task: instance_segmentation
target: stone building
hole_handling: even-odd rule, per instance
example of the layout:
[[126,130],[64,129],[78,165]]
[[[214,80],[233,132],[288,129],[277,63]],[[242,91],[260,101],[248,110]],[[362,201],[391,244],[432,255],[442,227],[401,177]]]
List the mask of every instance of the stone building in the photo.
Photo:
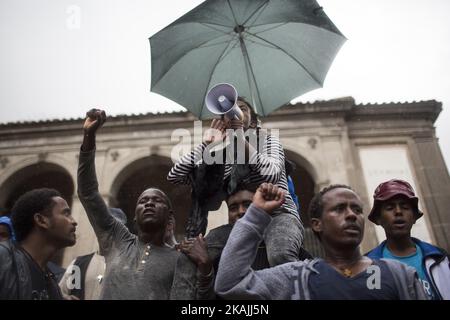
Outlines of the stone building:
[[[352,97],[286,106],[262,120],[264,128],[279,129],[280,138],[288,158],[298,166],[292,175],[301,204],[303,219],[307,225],[306,210],[312,195],[323,187],[333,183],[349,184],[360,193],[365,204],[365,213],[370,209],[373,191],[379,182],[392,178],[404,178],[412,183],[420,198],[420,206],[426,215],[414,225],[414,235],[450,250],[450,179],[436,137],[434,124],[442,108],[441,103],[432,100],[419,102],[357,105]],[[118,116],[110,117],[97,136],[97,151],[96,162],[101,194],[110,206],[123,208],[131,222],[137,195],[146,187],[157,186],[166,191],[173,201],[177,218],[177,238],[182,238],[190,201],[190,191],[188,187],[173,186],[166,181],[166,175],[172,164],[172,157],[179,157],[181,147],[190,148],[201,138],[201,124],[187,111],[173,113]],[[47,186],[60,190],[72,207],[73,214],[78,223],[76,246],[66,249],[58,259],[65,266],[77,255],[89,253],[96,249],[97,245],[93,232],[76,193],[76,177],[79,149],[82,139],[82,129],[83,119],[76,119],[0,124],[0,208],[5,215],[19,195],[33,188]],[[362,250],[367,251],[384,239],[384,232],[367,221]],[[226,205],[209,215],[209,228],[227,222]],[[316,240],[308,230],[305,245],[315,253],[320,255]],[[203,122],[205,129],[209,122]]]

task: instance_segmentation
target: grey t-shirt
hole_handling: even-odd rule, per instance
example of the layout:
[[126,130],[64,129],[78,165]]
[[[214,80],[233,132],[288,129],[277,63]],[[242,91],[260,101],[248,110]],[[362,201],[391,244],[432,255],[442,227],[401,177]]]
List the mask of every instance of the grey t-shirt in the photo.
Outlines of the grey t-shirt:
[[[172,248],[166,247],[153,246],[147,247],[148,245],[141,242],[133,235],[129,236],[122,229],[123,234],[122,241],[113,241],[114,245],[108,250],[105,256],[106,267],[103,291],[101,297],[103,299],[164,300],[172,298],[172,288],[178,262],[190,263],[183,255]],[[120,235],[116,232],[116,236]]]
[[102,253],[105,257],[106,267],[103,290],[101,295],[103,299],[194,299],[196,291],[196,266],[184,255],[171,248],[154,246],[147,248],[148,244],[141,242],[136,235],[130,233],[126,227],[111,216],[107,207],[98,190],[98,184],[95,171],[95,151],[89,152],[80,152],[78,174],[78,195],[96,234]]

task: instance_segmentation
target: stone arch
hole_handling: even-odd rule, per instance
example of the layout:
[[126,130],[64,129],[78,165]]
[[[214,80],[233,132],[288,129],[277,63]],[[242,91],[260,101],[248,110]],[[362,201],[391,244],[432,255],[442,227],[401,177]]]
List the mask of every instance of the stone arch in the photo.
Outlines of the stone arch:
[[172,202],[176,218],[176,232],[177,238],[181,238],[184,233],[184,227],[186,223],[190,207],[190,188],[187,186],[177,186],[170,183],[166,178],[169,171],[173,164],[170,158],[160,155],[155,154],[145,156],[130,162],[115,176],[110,189],[111,199],[110,204],[120,208],[127,214],[128,220],[127,224],[130,230],[136,232],[133,221],[135,208],[138,196],[146,189],[150,187],[155,187],[160,189],[166,193]]
[[[117,186],[120,181],[121,177],[129,168],[131,164],[144,158],[147,158],[153,156],[170,159],[170,153],[165,152],[165,150],[155,147],[148,148],[148,147],[143,148],[135,148],[123,150],[121,149],[109,149],[106,156],[108,160],[105,163],[101,176],[99,172],[99,181],[101,180],[99,187],[102,193],[114,198],[114,196],[117,192]],[[118,157],[115,160],[113,155]],[[113,157],[113,161],[109,160]]]
[[294,163],[296,168],[290,175],[293,181],[296,195],[298,196],[301,217],[305,228],[304,243],[304,247],[314,256],[323,257],[324,253],[322,248],[318,240],[310,228],[310,220],[307,212],[309,204],[317,189],[317,179],[319,179],[318,174],[314,167],[307,159],[297,152],[285,148],[285,157]]
[[[298,196],[300,205],[300,210],[303,217],[305,215],[308,208],[309,203],[312,198],[314,194],[316,182],[314,178],[314,171],[311,171],[311,165],[299,154],[289,150],[285,150],[285,157],[295,164],[295,169],[290,175],[294,183],[296,195]],[[308,225],[308,220],[304,222]]]
[[327,172],[321,160],[318,156],[317,151],[298,144],[295,140],[287,139],[286,140],[282,140],[282,142],[285,152],[289,154],[297,164],[301,165],[311,176],[315,182],[317,191],[317,186],[321,186],[328,182]]
[[73,179],[70,173],[63,167],[58,164],[46,161],[38,162],[25,161],[18,167],[0,182],[0,206],[9,211],[12,207],[12,206],[19,196],[28,191],[36,188],[40,188],[44,187],[53,188],[61,192],[64,198],[71,207],[75,188]]

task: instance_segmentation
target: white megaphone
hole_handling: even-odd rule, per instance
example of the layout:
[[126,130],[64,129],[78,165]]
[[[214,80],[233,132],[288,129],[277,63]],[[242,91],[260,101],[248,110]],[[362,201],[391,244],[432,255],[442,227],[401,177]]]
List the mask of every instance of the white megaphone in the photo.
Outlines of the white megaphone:
[[232,119],[243,120],[243,114],[241,110],[237,104],[238,94],[236,89],[231,84],[225,83],[220,83],[211,88],[208,92],[205,98],[205,104],[209,111],[215,114],[223,115],[231,120]]

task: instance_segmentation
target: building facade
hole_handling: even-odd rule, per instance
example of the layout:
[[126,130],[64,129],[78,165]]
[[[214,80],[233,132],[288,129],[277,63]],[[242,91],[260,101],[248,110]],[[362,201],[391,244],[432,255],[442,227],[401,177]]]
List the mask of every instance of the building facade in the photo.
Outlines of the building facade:
[[[340,183],[351,185],[361,196],[365,205],[365,213],[369,212],[375,187],[381,182],[393,178],[402,178],[411,182],[420,198],[420,206],[425,214],[414,226],[413,235],[449,250],[450,246],[450,178],[436,137],[434,124],[443,107],[436,101],[366,105],[357,105],[352,97],[286,106],[262,120],[264,129],[278,130],[287,157],[297,165],[292,175],[300,203],[303,221],[308,225],[307,207],[313,194],[329,184]],[[185,186],[174,186],[166,181],[166,176],[175,159],[201,141],[202,125],[188,112],[121,116],[110,117],[97,135],[96,165],[101,193],[109,206],[122,208],[127,214],[131,228],[136,198],[144,188],[155,186],[165,191],[173,201],[177,220],[177,238],[182,239],[190,204],[190,189]],[[82,139],[82,127],[84,119],[0,124],[0,207],[3,214],[7,214],[18,197],[28,190],[39,187],[52,187],[58,189],[68,202],[78,223],[76,245],[60,253],[59,261],[65,267],[76,256],[94,251],[97,247],[95,236],[76,193],[76,178],[79,150]],[[367,221],[362,249],[365,253],[385,238],[382,229]],[[227,210],[224,204],[218,211],[209,213],[209,229],[227,222]],[[317,241],[308,229],[306,235],[306,247],[317,255],[321,254]],[[204,121],[202,129],[208,128],[209,122]]]

